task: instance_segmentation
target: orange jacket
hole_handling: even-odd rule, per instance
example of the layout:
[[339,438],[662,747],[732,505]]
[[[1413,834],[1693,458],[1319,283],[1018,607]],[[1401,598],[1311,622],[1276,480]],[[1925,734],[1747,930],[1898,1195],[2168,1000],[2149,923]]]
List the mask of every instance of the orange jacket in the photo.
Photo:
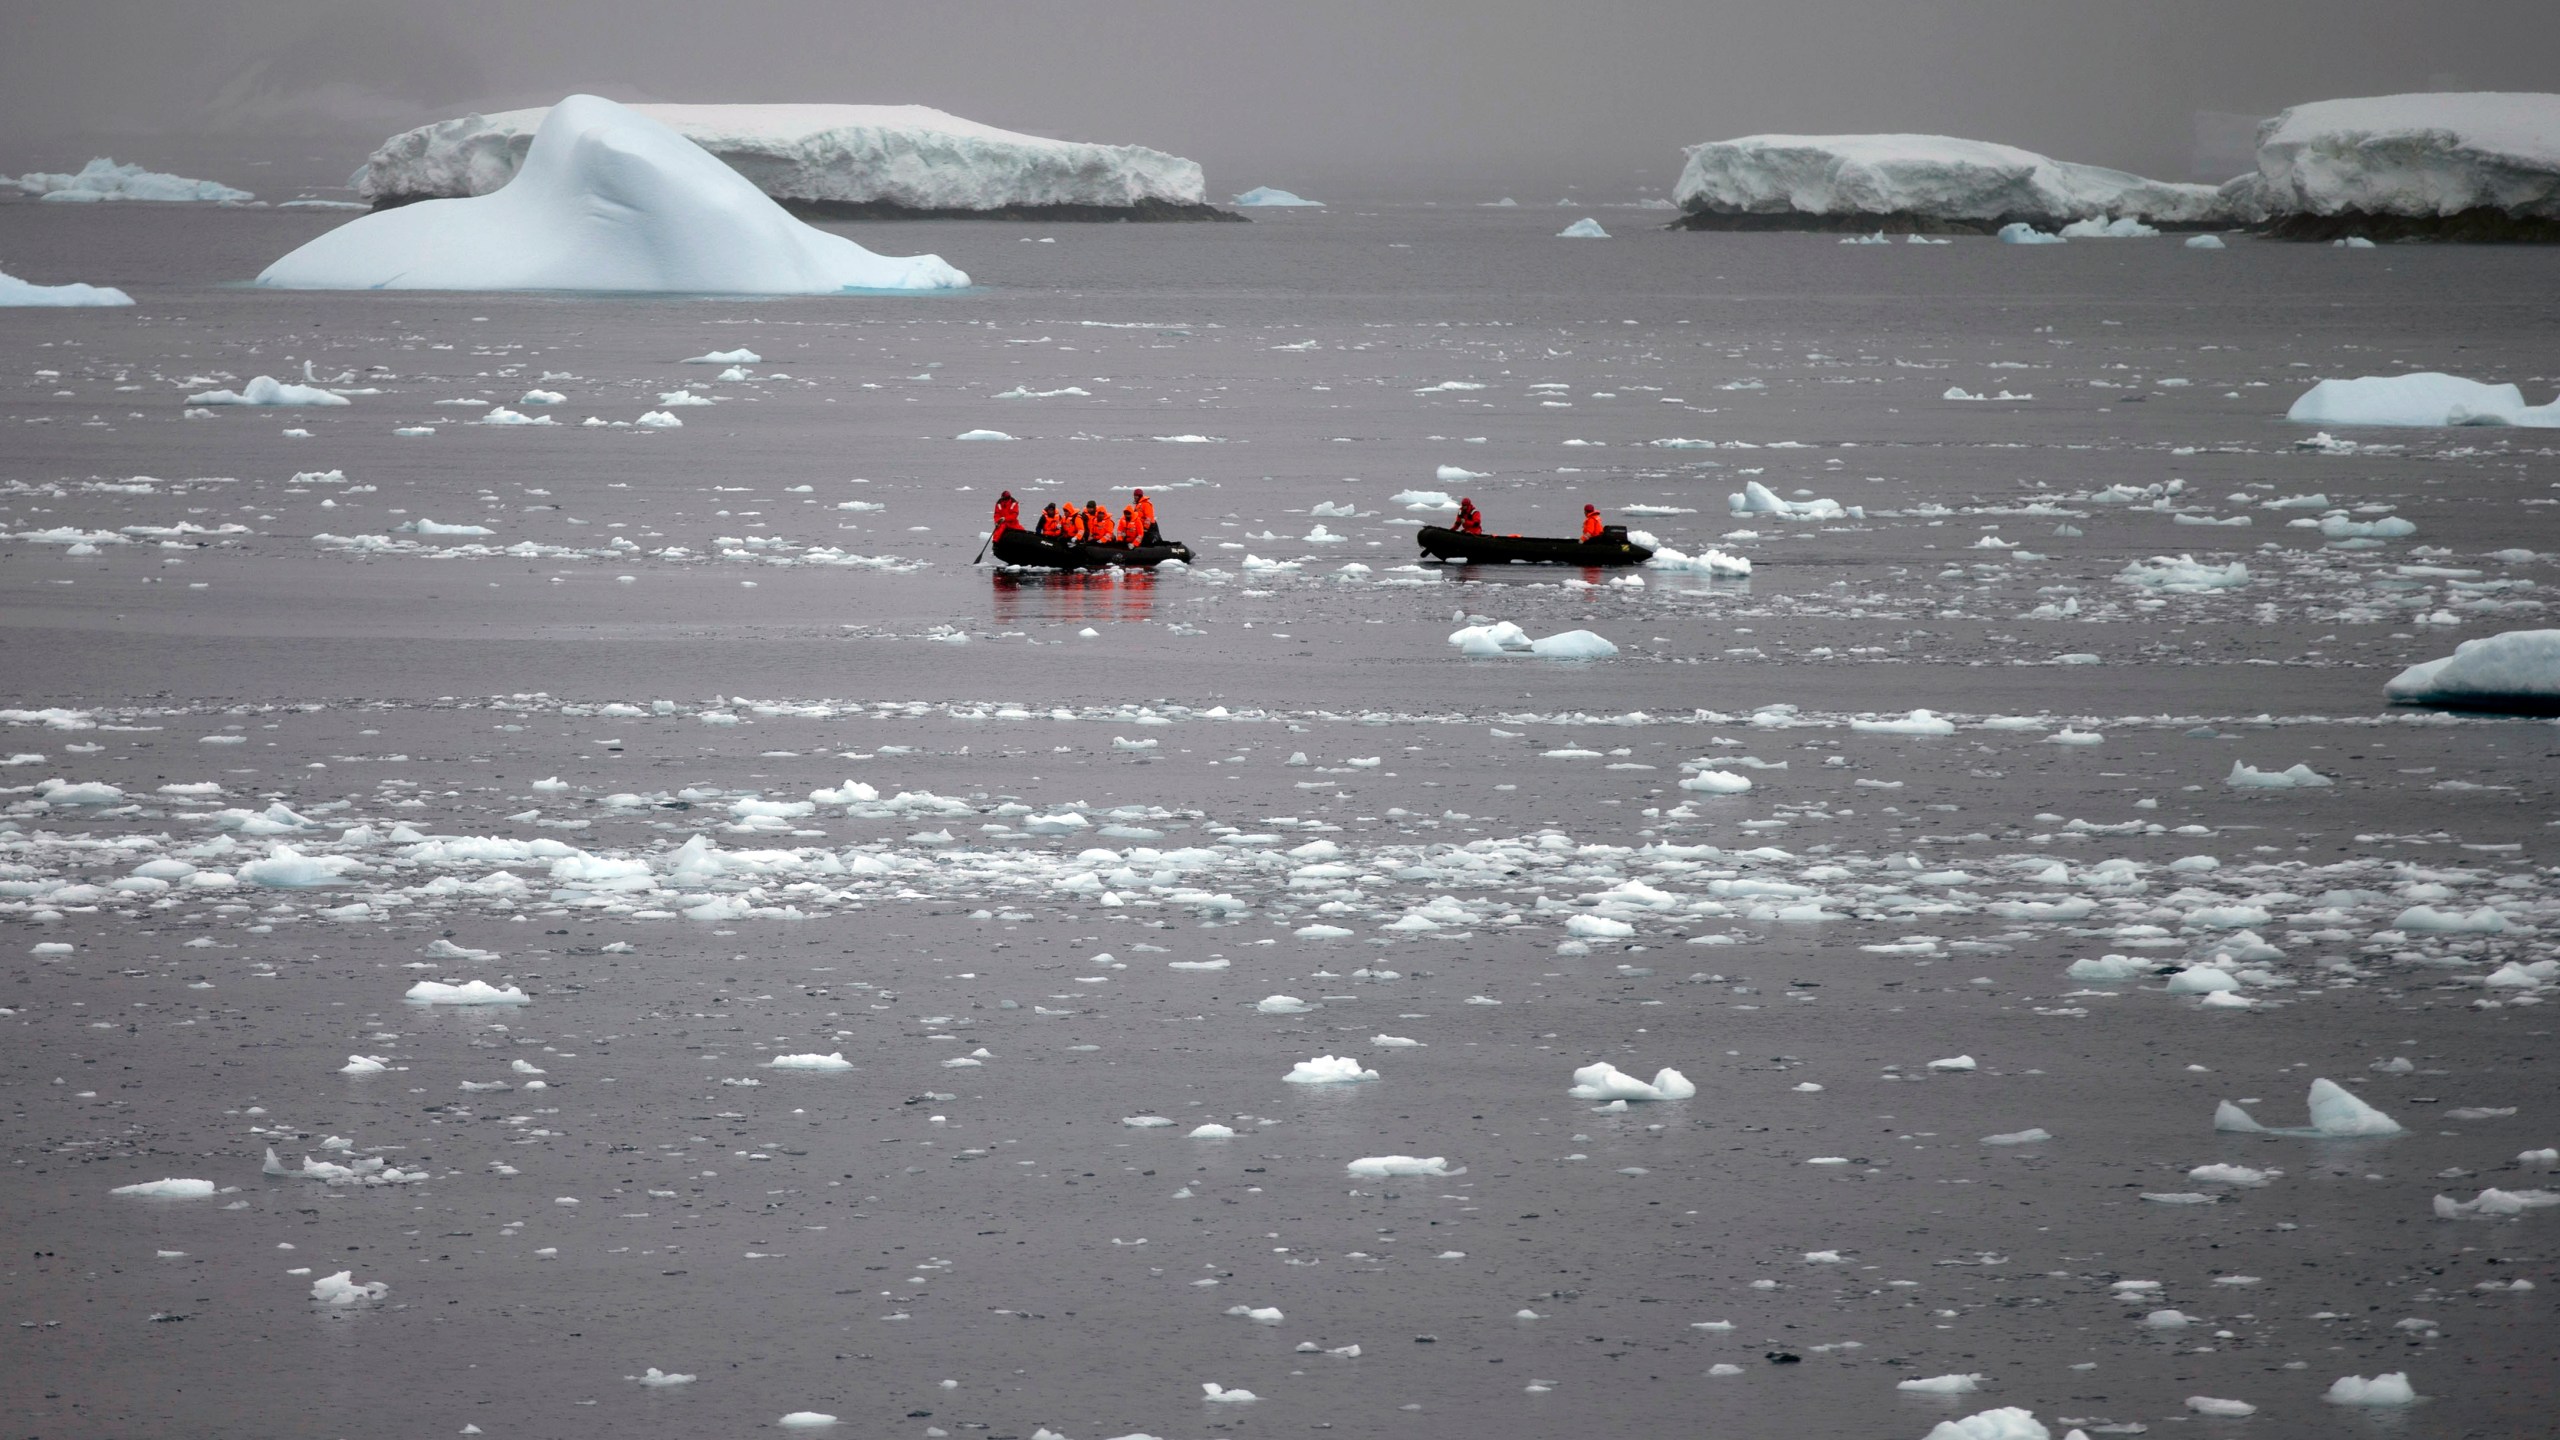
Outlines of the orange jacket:
[[1007,496],[996,502],[993,513],[993,533],[1000,535],[1011,529],[1019,528],[1019,503]]
[[1595,540],[1601,537],[1606,527],[1602,517],[1595,511],[1586,507],[1582,530],[1582,538],[1586,541]]
[[1085,512],[1085,518],[1088,538],[1097,543],[1114,543],[1116,539],[1116,526],[1109,513],[1096,503],[1089,503]]
[[1038,519],[1038,534],[1055,536],[1063,533],[1062,520],[1054,504],[1045,507]]
[[1134,500],[1132,506],[1138,517],[1140,534],[1142,535],[1156,524],[1156,513],[1152,501],[1141,495]]

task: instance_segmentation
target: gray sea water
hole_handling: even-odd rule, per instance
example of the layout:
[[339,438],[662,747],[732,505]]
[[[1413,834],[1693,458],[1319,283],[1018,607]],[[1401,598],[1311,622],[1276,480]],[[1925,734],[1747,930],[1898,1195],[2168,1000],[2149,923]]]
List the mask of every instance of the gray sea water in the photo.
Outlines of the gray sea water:
[[[0,1404],[34,1436],[742,1435],[815,1410],[846,1435],[1907,1435],[1998,1405],[2092,1434],[2537,1435],[2550,1429],[2554,1213],[2438,1216],[2434,1199],[2554,1189],[2550,1022],[2532,985],[2484,985],[2556,925],[2550,722],[2390,709],[2384,680],[2471,637],[2547,624],[2560,478],[2547,434],[2478,430],[2310,433],[2281,416],[2316,378],[2428,368],[2552,389],[2550,256],[2530,249],[1843,244],[1832,236],[1667,234],[1653,211],[1596,210],[1613,240],[1554,239],[1579,210],[1412,207],[1258,215],[1253,226],[847,226],[881,252],[937,251],[981,282],[962,295],[779,301],[268,293],[242,283],[333,215],[3,204],[0,269],[126,287],[130,311],[0,311],[0,942],[7,957]],[[1682,551],[1747,557],[1749,577],[1416,566],[1410,491],[1472,495],[1495,530],[1570,534],[1585,500]],[[1200,559],[1189,571],[1061,579],[972,566],[993,496],[1119,500],[1141,484]],[[2315,1077],[2342,1083],[2406,1129],[2361,1141],[2216,1133],[2218,1100],[2297,1127]],[[1463,659],[1449,633],[1492,620],[1609,638],[1613,660]],[[190,412],[186,396],[308,366],[350,405]],[[1591,1063],[1683,1071],[1697,1095],[1605,1110],[1566,1091]],[[2331,1407],[2332,1380],[2404,1370],[2416,1410]],[[1861,512],[1832,520],[1728,513],[1749,483]],[[2222,954],[2245,1007],[2167,991],[2165,972]],[[419,980],[518,986],[522,1006],[404,1004]],[[404,1183],[261,1176],[269,1146],[288,1168],[379,1160]],[[1282,1078],[1319,1055],[1357,1057],[1378,1079],[1315,1087]],[[1442,1156],[1448,1175],[1362,1180],[1350,1160]],[[332,1308],[309,1288],[340,1269],[386,1293]],[[163,1176],[214,1181],[196,1200],[110,1196]],[[2141,962],[2113,984],[2064,974],[2110,953]],[[774,1069],[774,1056],[841,1053],[848,1071]],[[2235,787],[2234,764],[2330,785]],[[748,348],[744,379],[685,358]],[[1979,1374],[1970,1395],[1896,1386]]]

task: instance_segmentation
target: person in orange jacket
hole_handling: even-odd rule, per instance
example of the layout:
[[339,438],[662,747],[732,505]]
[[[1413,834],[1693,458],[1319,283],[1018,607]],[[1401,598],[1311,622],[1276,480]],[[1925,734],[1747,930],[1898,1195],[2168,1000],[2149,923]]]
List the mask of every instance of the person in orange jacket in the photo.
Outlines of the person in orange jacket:
[[1118,526],[1118,541],[1125,546],[1136,546],[1142,544],[1144,532],[1135,504],[1122,508]]
[[1084,538],[1082,511],[1071,503],[1061,508],[1059,515],[1060,528],[1058,533],[1061,538],[1071,541],[1080,541]]
[[1013,529],[1020,528],[1020,515],[1019,504],[1008,490],[1000,493],[993,510],[991,538],[998,537]]
[[1585,503],[1582,530],[1582,538],[1585,543],[1596,541],[1602,538],[1606,527],[1603,518],[1593,505]]
[[1116,542],[1117,527],[1109,512],[1097,502],[1089,501],[1086,510],[1087,537],[1094,543],[1110,544]]
[[1049,502],[1038,517],[1037,532],[1044,536],[1057,536],[1063,534],[1063,522],[1055,502]]
[[1155,508],[1142,489],[1134,489],[1132,507],[1136,511],[1139,521],[1139,532],[1142,539],[1152,534],[1157,525]]
[[1471,498],[1461,497],[1459,510],[1452,524],[1452,529],[1461,534],[1482,534],[1482,521],[1480,513]]

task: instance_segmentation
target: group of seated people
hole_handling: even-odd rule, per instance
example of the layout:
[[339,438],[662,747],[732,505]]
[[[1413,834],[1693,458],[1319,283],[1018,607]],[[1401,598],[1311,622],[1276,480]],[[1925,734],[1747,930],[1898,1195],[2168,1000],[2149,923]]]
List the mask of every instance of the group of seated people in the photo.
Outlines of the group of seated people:
[[[1133,490],[1131,503],[1121,509],[1116,520],[1106,507],[1095,501],[1082,506],[1049,503],[1036,519],[1035,530],[1040,535],[1081,543],[1129,546],[1159,543],[1154,507],[1143,490]],[[1019,503],[1008,491],[1002,493],[994,507],[993,534],[998,536],[1021,526]]]
[[[1458,511],[1449,528],[1461,534],[1478,535],[1483,533],[1482,515],[1470,497],[1461,497]],[[1594,505],[1585,503],[1580,537],[1586,542],[1600,540],[1608,527]]]

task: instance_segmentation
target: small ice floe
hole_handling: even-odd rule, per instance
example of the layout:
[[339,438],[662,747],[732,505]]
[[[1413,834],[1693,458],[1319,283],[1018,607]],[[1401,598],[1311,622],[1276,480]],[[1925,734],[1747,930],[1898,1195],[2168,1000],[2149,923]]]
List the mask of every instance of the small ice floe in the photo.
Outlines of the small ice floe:
[[2390,1117],[2326,1078],[2314,1079],[2307,1094],[2311,1125],[2301,1129],[2274,1129],[2261,1125],[2255,1118],[2227,1099],[2218,1103],[2213,1128],[2222,1132],[2271,1134],[2313,1138],[2334,1138],[2388,1136],[2402,1133],[2403,1127]]
[[806,1053],[777,1056],[765,1062],[765,1068],[813,1071],[840,1071],[854,1068],[853,1064],[844,1058],[841,1051],[826,1054]]
[[340,407],[352,404],[346,397],[319,387],[280,382],[271,376],[259,375],[238,391],[226,389],[203,392],[187,396],[185,403],[194,406],[232,406],[289,408],[306,407]]
[[1696,1093],[1695,1085],[1676,1069],[1665,1067],[1648,1083],[1619,1071],[1610,1063],[1603,1061],[1575,1070],[1569,1095],[1578,1099],[1604,1101],[1636,1100],[1649,1101],[1692,1098]]
[[2185,1402],[2188,1409],[2202,1415],[2220,1418],[2245,1418],[2256,1413],[2258,1407],[2250,1403],[2232,1399],[2199,1396],[2188,1396]]
[[1969,1054],[1928,1061],[1926,1069],[1937,1072],[1971,1072],[1978,1068],[1977,1063]]
[[1212,1403],[1233,1404],[1253,1403],[1259,1398],[1255,1393],[1239,1388],[1225,1388],[1215,1382],[1201,1382],[1205,1400]]
[[1256,1324],[1277,1326],[1285,1321],[1284,1312],[1276,1307],[1252,1307],[1244,1305],[1236,1305],[1228,1308],[1224,1313],[1231,1317],[1244,1318]]
[[1356,1058],[1321,1055],[1311,1059],[1297,1062],[1290,1073],[1282,1078],[1288,1083],[1307,1085],[1328,1085],[1378,1079],[1378,1072],[1363,1068]]
[[120,288],[76,282],[53,285],[37,284],[0,271],[0,308],[111,308],[132,306],[135,302]]
[[1647,568],[1670,571],[1686,571],[1728,578],[1743,578],[1752,575],[1752,562],[1746,557],[1729,554],[1713,546],[1694,556],[1668,546],[1656,546],[1652,557],[1644,563]]
[[1396,1155],[1358,1158],[1347,1163],[1346,1172],[1353,1178],[1376,1179],[1417,1176],[1446,1176],[1463,1173],[1463,1167],[1451,1168],[1445,1157],[1420,1158]]
[[2091,216],[2062,226],[2058,234],[2067,239],[2151,238],[2160,235],[2160,230],[2131,216],[2109,219]]
[[2230,1164],[2214,1163],[2191,1168],[2186,1177],[2192,1182],[2223,1185],[2238,1188],[2263,1188],[2285,1173],[2279,1169],[2260,1169]]
[[676,363],[689,364],[723,365],[761,364],[763,357],[749,349],[740,348],[727,351],[715,351],[682,360]]
[[550,416],[528,416],[518,411],[499,406],[493,408],[478,420],[469,422],[476,425],[504,427],[511,426],[553,426],[558,423]]
[[165,1178],[160,1180],[115,1187],[108,1193],[116,1195],[156,1198],[200,1198],[213,1195],[217,1188],[211,1180],[187,1178]]
[[835,1425],[838,1419],[835,1415],[813,1411],[795,1411],[782,1416],[774,1423],[785,1428],[821,1428]]
[[2198,562],[2190,555],[2155,556],[2128,564],[2114,577],[2120,582],[2172,594],[2202,594],[2244,586],[2249,583],[2250,573],[2244,562],[2234,561],[2222,567]]
[[2025,1130],[1982,1137],[1980,1143],[1993,1146],[2006,1147],[2040,1144],[2051,1141],[2053,1137],[2049,1132],[2041,1128],[2032,1128]]
[[1277,187],[1261,186],[1231,197],[1231,203],[1240,206],[1281,208],[1304,207],[1322,207],[1325,202],[1308,199]]
[[355,1075],[381,1073],[389,1068],[387,1062],[381,1057],[352,1054],[347,1057],[347,1063],[341,1067],[338,1073]]
[[2066,726],[2043,738],[2041,743],[2076,746],[2094,746],[2104,743],[2105,737],[2102,733],[2081,731]]
[[664,1372],[655,1367],[649,1367],[644,1374],[636,1376],[626,1376],[625,1379],[650,1387],[661,1387],[691,1384],[697,1379],[696,1375]]
[[482,980],[472,979],[459,984],[419,981],[404,994],[404,999],[412,1003],[461,1005],[514,1004],[530,1003],[528,995],[516,986],[493,986]]
[[1705,769],[1683,778],[1678,783],[1680,789],[1711,794],[1736,794],[1745,792],[1753,788],[1753,782],[1746,777],[1720,770]]
[[1205,1123],[1196,1128],[1185,1138],[1200,1139],[1234,1139],[1237,1133],[1232,1127],[1215,1123]]
[[2494,1188],[2483,1188],[2471,1201],[2456,1201],[2447,1196],[2437,1195],[2432,1202],[2433,1213],[2440,1219],[2451,1219],[2469,1216],[2490,1217],[2513,1217],[2536,1209],[2560,1205],[2560,1192],[2537,1190],[2510,1191]]
[[1557,233],[1557,238],[1611,238],[1604,228],[1593,218],[1586,217],[1575,222]]
[[2200,234],[2188,237],[2184,242],[2184,248],[2195,250],[2222,250],[2227,248],[2226,244],[2219,236],[2210,234]]
[[2175,1309],[2163,1309],[2148,1312],[2139,1323],[2147,1328],[2164,1330],[2186,1328],[2196,1323],[2194,1319]]
[[2338,1378],[2322,1397],[2327,1403],[2345,1406],[2390,1407],[2412,1405],[2420,1398],[2415,1392],[2406,1372],[2391,1372],[2372,1377],[2346,1376]]
[[331,1307],[349,1307],[380,1299],[388,1293],[388,1284],[381,1282],[358,1283],[353,1281],[351,1271],[340,1271],[313,1281],[309,1296],[314,1302]]
[[2001,227],[1997,234],[1998,242],[2009,245],[2056,245],[2068,243],[2062,236],[2041,231],[2026,222],[2012,222]]
[[1954,1420],[1942,1421],[1929,1432],[1923,1440],[2052,1440],[2050,1430],[2035,1418],[2031,1412],[2021,1407],[2001,1407]]
[[1145,1129],[1162,1128],[1169,1127],[1176,1123],[1170,1118],[1153,1115],[1137,1115],[1123,1118],[1120,1123],[1127,1127]]
[[2542,711],[2560,704],[2560,629],[2509,631],[2460,643],[2452,655],[2410,666],[2386,684],[2386,694],[2394,703],[2432,705],[2464,709]]
[[1423,1048],[1425,1043],[1409,1038],[1381,1033],[1373,1036],[1370,1043],[1383,1048]]
[[2250,789],[2290,789],[2331,787],[2334,781],[2314,771],[2306,764],[2300,763],[2281,771],[2264,771],[2235,760],[2224,782],[2228,787]]
[[1986,1376],[1978,1373],[1959,1373],[1899,1381],[1896,1388],[1906,1392],[1953,1395],[1974,1393],[1981,1389]]
[[663,409],[644,412],[631,423],[642,428],[660,429],[682,428],[683,424],[680,418],[668,411]]
[[234,873],[239,882],[271,888],[305,889],[329,886],[364,867],[353,859],[335,856],[305,856],[290,845],[276,843],[266,857],[238,866]]
[[2512,383],[2485,383],[2440,372],[2413,372],[2397,375],[2321,380],[2291,405],[2285,418],[2298,424],[2442,427],[2470,425],[2548,427],[2560,426],[2560,402],[2529,407],[2520,389]]
[[[2003,389],[1996,392],[1972,393],[1958,386],[1947,389],[1941,396],[1943,400],[1980,402],[1997,401],[2029,401],[2035,397],[2031,394],[2020,394]],[[2006,549],[2012,547],[2004,543],[1994,541],[1990,543],[1978,541],[1975,548]]]
[[1760,481],[1747,481],[1745,491],[1728,494],[1728,511],[1735,516],[1762,514],[1792,519],[1825,520],[1850,518],[1864,519],[1863,507],[1845,506],[1825,497],[1791,500],[1781,497]]
[[1255,1008],[1259,1013],[1279,1015],[1307,1013],[1317,1007],[1296,997],[1283,994],[1273,994],[1255,1003]]
[[564,403],[568,397],[563,393],[535,388],[524,393],[517,402],[521,405],[554,405]]
[[1926,709],[1914,709],[1903,717],[1874,719],[1853,718],[1849,723],[1852,730],[1864,733],[1928,736],[1951,735],[1955,730],[1954,724]]

